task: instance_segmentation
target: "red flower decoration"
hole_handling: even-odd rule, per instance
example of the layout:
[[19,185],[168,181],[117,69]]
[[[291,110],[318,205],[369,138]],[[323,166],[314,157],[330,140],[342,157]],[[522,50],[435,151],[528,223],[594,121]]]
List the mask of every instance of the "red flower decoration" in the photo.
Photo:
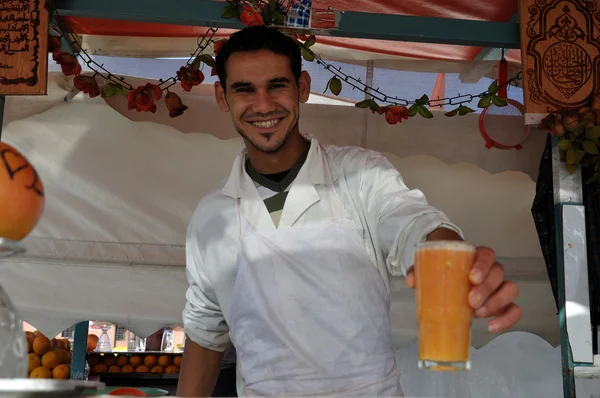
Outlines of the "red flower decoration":
[[170,92],[165,96],[165,101],[167,108],[169,111],[169,116],[172,118],[182,115],[184,111],[189,108],[183,104],[180,97],[176,93]]
[[240,19],[243,24],[247,26],[255,26],[264,25],[264,22],[262,16],[259,11],[246,4],[242,4],[242,11],[240,14]]
[[402,119],[408,120],[408,108],[401,106],[389,106],[387,107],[383,107],[378,110],[378,113],[381,114],[385,113],[386,122],[393,125],[402,121]]
[[204,79],[204,74],[198,69],[197,69],[191,65],[181,67],[177,74],[177,79],[181,81],[181,85],[183,89],[187,92],[189,92],[193,86],[201,84]]
[[129,92],[128,97],[128,110],[135,109],[139,112],[143,111],[147,112],[148,111],[155,113],[157,108],[154,101],[160,99],[162,92],[160,88],[156,85],[148,83],[144,86],[140,86],[133,90]]
[[51,35],[48,35],[48,52],[50,53],[54,53],[60,50],[62,45],[61,43],[61,39],[59,37]]
[[220,51],[223,46],[228,40],[226,39],[221,39],[223,40],[216,41],[214,44],[214,54],[217,55]]
[[79,90],[85,93],[85,94],[89,94],[90,98],[93,98],[100,94],[101,92],[95,78],[91,76],[76,75],[74,79],[74,87]]
[[56,63],[60,65],[63,73],[67,76],[72,75],[76,75],[80,74],[82,69],[76,57],[69,53],[61,51],[53,52],[53,59]]
[[217,71],[216,67],[213,67],[211,70],[211,76],[215,76],[217,75]]

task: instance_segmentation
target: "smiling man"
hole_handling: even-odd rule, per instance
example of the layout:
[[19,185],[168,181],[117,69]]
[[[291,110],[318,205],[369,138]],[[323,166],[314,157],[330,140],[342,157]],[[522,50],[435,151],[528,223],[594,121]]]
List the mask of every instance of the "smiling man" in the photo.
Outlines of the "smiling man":
[[[381,154],[360,148],[322,147],[317,140],[299,132],[299,105],[309,100],[310,76],[301,69],[301,54],[296,42],[276,30],[264,27],[252,27],[235,33],[221,49],[216,59],[219,81],[215,85],[216,100],[222,110],[229,113],[234,126],[244,140],[245,150],[236,158],[230,176],[201,199],[188,227],[186,250],[189,286],[183,318],[187,339],[177,396],[209,396],[220,369],[222,352],[233,343],[237,351],[238,394],[259,396],[298,395],[402,396],[392,343],[390,319],[390,276],[406,276],[410,287],[415,283],[412,268],[415,244],[424,240],[461,240],[461,232],[440,210],[428,205],[421,191],[407,189],[399,173]],[[479,317],[492,317],[488,326],[493,333],[508,329],[519,320],[522,311],[513,303],[519,292],[515,283],[505,280],[503,267],[496,262],[493,250],[479,247],[472,274],[471,304]]]

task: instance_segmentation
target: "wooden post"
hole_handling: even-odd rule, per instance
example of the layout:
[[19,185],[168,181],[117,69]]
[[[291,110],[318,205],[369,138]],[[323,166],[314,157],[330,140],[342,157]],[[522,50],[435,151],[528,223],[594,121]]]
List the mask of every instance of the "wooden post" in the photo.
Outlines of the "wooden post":
[[47,94],[47,88],[48,32],[49,14],[44,6],[45,0],[0,0],[0,95],[11,94]]

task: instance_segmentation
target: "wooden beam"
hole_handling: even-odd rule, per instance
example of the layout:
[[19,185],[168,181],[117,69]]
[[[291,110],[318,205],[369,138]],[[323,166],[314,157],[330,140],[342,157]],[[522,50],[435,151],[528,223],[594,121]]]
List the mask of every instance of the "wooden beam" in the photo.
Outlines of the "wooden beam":
[[[335,18],[332,28],[312,30],[315,34],[329,36],[402,41],[490,47],[519,48],[519,31],[517,23],[491,22],[486,21],[376,14],[356,12],[332,11]],[[56,0],[59,14],[65,16],[100,18],[115,20],[186,25],[191,26],[206,26],[239,29],[244,27],[237,19],[223,19],[220,15],[224,6],[222,2],[206,0],[178,0],[177,6],[168,6],[161,0],[145,0],[142,5],[137,0],[105,0],[99,1],[77,0]]]

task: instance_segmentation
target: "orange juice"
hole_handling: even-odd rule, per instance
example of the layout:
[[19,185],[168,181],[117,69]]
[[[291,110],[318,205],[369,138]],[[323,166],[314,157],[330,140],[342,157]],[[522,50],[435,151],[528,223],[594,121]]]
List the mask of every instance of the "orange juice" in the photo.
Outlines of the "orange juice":
[[467,243],[458,241],[433,241],[419,244],[416,249],[415,263],[417,313],[419,328],[419,367],[435,370],[465,370],[470,368],[469,355],[472,310],[468,302],[468,294],[471,288],[469,274],[475,258],[475,247]]

